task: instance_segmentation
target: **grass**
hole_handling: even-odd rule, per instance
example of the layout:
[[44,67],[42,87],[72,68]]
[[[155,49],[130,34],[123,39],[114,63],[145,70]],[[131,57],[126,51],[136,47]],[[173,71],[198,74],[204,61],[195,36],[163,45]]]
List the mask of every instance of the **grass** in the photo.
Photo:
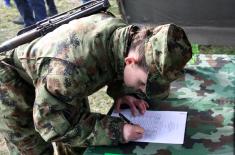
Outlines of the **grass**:
[[205,45],[199,45],[199,49],[200,53],[209,54],[224,54],[231,55],[235,55],[235,47],[229,46],[221,46]]

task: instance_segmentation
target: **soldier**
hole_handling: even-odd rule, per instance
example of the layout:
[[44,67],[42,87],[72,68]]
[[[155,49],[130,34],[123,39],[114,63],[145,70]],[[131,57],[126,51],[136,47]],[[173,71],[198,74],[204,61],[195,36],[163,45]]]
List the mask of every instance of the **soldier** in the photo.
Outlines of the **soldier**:
[[128,124],[123,119],[90,112],[87,100],[87,96],[93,93],[104,86],[108,85],[107,93],[115,99],[115,107],[118,112],[122,105],[129,105],[134,116],[139,110],[143,115],[148,107],[148,103],[141,98],[141,94],[145,94],[146,90],[155,91],[149,95],[152,97],[167,96],[167,92],[169,87],[169,83],[177,78],[182,73],[181,71],[192,55],[191,46],[183,30],[175,25],[171,24],[164,25],[153,28],[142,28],[132,25],[128,25],[121,20],[105,13],[97,14],[71,21],[70,23],[61,26],[52,32],[27,44],[20,46],[12,51],[1,54],[0,73],[0,94],[1,98],[0,103],[0,131],[3,135],[8,145],[11,154],[31,154],[35,155],[40,154],[52,154],[53,150],[51,142],[56,142],[58,147],[62,145],[63,153],[68,154],[78,153],[78,148],[96,145],[115,145],[137,139],[143,135],[144,131],[140,126]]

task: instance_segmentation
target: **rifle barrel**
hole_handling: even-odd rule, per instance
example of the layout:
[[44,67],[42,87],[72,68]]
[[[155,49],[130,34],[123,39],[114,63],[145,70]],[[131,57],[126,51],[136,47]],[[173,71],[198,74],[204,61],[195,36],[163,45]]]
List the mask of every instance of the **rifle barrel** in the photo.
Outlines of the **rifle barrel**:
[[109,4],[108,0],[92,0],[92,1],[85,3],[85,4],[78,7],[70,10],[66,12],[48,18],[38,22],[36,24],[26,28],[19,31],[17,36],[0,44],[0,53],[3,52],[11,50],[17,47],[26,43],[28,43],[35,39],[44,35],[52,31],[63,24],[65,24],[71,21],[72,20],[87,16],[101,11],[105,11],[109,6]]
[[15,37],[6,41],[0,45],[0,53],[6,51],[8,51],[12,49],[16,48],[16,47],[26,43],[30,42],[35,39],[39,37],[40,37],[40,33],[38,32],[39,31],[34,29],[30,31],[21,35]]

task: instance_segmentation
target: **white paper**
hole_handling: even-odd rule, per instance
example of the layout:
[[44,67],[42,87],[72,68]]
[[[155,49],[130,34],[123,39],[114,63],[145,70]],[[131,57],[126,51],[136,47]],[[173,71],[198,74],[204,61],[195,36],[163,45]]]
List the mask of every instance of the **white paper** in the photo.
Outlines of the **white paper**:
[[[175,111],[146,111],[144,115],[132,116],[132,115],[129,109],[125,109],[127,110],[122,110],[121,113],[133,123],[138,124],[145,129],[144,136],[140,139],[135,141],[140,142],[163,143],[176,144],[183,144],[184,138],[185,129],[187,114],[187,112]],[[117,113],[113,113],[112,116],[116,116],[119,117]]]

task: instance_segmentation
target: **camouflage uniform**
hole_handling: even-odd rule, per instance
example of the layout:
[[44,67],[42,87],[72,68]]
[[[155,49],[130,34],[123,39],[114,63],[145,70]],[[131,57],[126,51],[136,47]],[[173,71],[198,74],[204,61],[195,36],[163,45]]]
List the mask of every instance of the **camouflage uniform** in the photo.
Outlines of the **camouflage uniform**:
[[122,20],[106,14],[98,14],[72,21],[68,24],[63,25],[52,32],[41,38],[35,40],[1,56],[0,70],[1,96],[0,109],[1,113],[0,130],[8,143],[8,146],[15,149],[10,149],[12,153],[20,152],[23,154],[52,154],[52,147],[51,142],[57,142],[63,145],[68,154],[72,154],[73,148],[97,145],[114,145],[124,142],[122,130],[124,123],[122,119],[90,112],[87,100],[87,96],[104,86],[109,85],[108,92],[114,99],[119,95],[128,93],[124,87],[117,88],[114,86],[122,86],[124,62],[124,57],[126,54],[130,40],[130,33],[135,29],[133,25],[126,25]]

